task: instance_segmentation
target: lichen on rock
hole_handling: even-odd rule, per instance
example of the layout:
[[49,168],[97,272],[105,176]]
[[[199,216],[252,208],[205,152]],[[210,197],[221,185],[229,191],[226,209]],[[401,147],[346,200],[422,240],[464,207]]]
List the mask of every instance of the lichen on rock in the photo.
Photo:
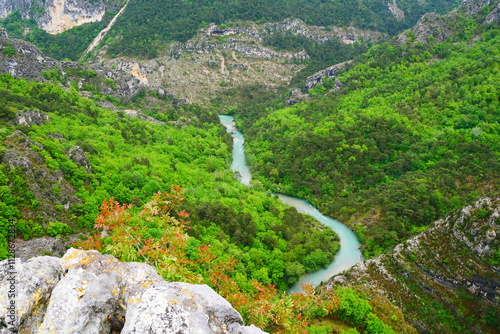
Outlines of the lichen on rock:
[[[239,313],[224,299],[207,286],[164,281],[151,266],[140,263],[124,263],[109,255],[104,255],[96,251],[87,251],[70,249],[62,259],[51,257],[40,257],[23,262],[18,258],[15,263],[18,283],[19,305],[17,309],[17,315],[20,320],[17,326],[7,326],[7,333],[26,331],[36,333],[109,333],[114,330],[123,333],[195,333],[204,334],[215,333],[260,334],[264,332],[254,326],[245,326]],[[0,320],[5,324],[8,302],[6,290],[11,286],[5,269],[10,260],[5,260],[0,263]]]

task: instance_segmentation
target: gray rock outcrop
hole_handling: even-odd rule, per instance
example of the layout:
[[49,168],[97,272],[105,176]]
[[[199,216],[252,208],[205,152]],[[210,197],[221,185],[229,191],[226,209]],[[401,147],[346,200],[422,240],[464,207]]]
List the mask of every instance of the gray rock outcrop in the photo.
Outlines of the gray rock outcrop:
[[483,24],[500,24],[500,3],[499,3],[496,8],[491,11],[487,16],[484,21]]
[[68,152],[68,156],[79,166],[85,168],[86,172],[87,173],[91,173],[92,171],[91,165],[83,149],[79,146],[74,146],[76,147],[71,147]]
[[484,327],[484,323],[471,321],[462,315],[467,314],[478,319],[484,316],[484,310],[493,309],[500,310],[500,268],[494,258],[500,244],[500,199],[483,198],[474,205],[463,208],[460,212],[438,221],[422,233],[395,247],[393,251],[355,265],[346,273],[333,277],[326,285],[326,290],[338,284],[361,285],[380,295],[386,296],[404,311],[409,317],[415,319],[413,324],[420,332],[433,333],[444,333],[450,330],[443,324],[436,323],[436,319],[423,319],[414,312],[436,305],[455,322],[467,328],[469,332],[480,333],[490,333],[489,329]]
[[49,57],[44,56],[42,52],[35,46],[31,43],[16,39],[10,39],[4,27],[0,27],[0,50],[10,45],[15,51],[14,55],[10,56],[6,56],[3,52],[0,52],[0,73],[8,73],[17,78],[23,78],[30,80],[44,81],[45,79],[40,75],[44,71],[48,71],[53,69],[57,69],[64,74],[61,63]]
[[25,125],[30,126],[34,124],[37,125],[41,125],[47,121],[51,120],[50,119],[49,115],[46,114],[42,112],[34,110],[27,110],[29,111],[24,111],[17,113],[16,117],[13,120],[14,124],[17,125]]
[[49,255],[53,256],[62,257],[71,246],[77,239],[76,235],[62,238],[44,237],[27,240],[15,239],[15,245],[16,257],[24,261],[36,257],[44,255]]
[[[443,42],[456,33],[454,23],[455,25],[457,15],[464,15],[467,17],[471,17],[479,13],[482,9],[491,4],[491,0],[464,0],[458,8],[446,15],[439,15],[435,13],[425,13],[414,26],[413,28],[398,35],[396,42],[401,45],[418,42],[427,43],[430,37],[436,42]],[[485,18],[483,24],[498,23],[500,20],[500,4]]]
[[294,89],[290,92],[290,96],[285,100],[285,103],[290,106],[306,100],[308,99],[308,95],[303,93],[302,93],[301,89],[297,88],[295,89]]
[[[0,262],[0,320],[5,327],[0,333],[28,332],[33,333],[110,333],[114,332],[129,333],[192,333],[207,334],[211,333],[258,334],[265,333],[254,326],[245,326],[239,313],[224,299],[207,286],[182,283],[166,282],[148,265],[140,263],[123,263],[108,255],[103,255],[96,251],[87,251],[70,249],[62,259],[51,257],[37,257],[26,262],[16,259],[14,267],[12,259]],[[17,321],[9,322],[9,309],[10,303],[8,291],[11,287],[9,268],[15,268],[17,301],[15,313]]]
[[0,18],[4,18],[14,11],[19,11],[23,18],[28,19],[34,19],[40,28],[51,34],[55,34],[63,32],[74,27],[88,23],[101,21],[107,9],[108,10],[114,11],[120,3],[120,1],[114,0],[17,0],[0,0]]
[[469,15],[477,14],[484,6],[490,5],[491,1],[492,0],[465,0],[461,3],[460,7],[463,12]]
[[449,36],[451,36],[452,32],[447,26],[447,18],[433,13],[427,13],[420,19],[410,31],[417,37],[410,39],[410,34],[408,32],[404,32],[399,35],[397,39],[397,43],[401,45],[406,44],[410,42],[419,42],[426,43],[431,36],[437,42],[442,42],[448,39]]
[[[35,45],[22,40],[10,38],[4,28],[0,27],[0,51],[9,46],[15,52],[11,55],[0,52],[0,73],[8,73],[16,78],[23,78],[29,81],[37,81],[41,82],[48,81],[44,75],[46,71],[57,72],[61,84],[68,86],[72,80],[77,83],[78,87],[83,89],[85,85],[93,86],[106,95],[111,95],[119,99],[129,100],[141,90],[157,92],[160,97],[172,96],[161,84],[149,83],[147,77],[148,73],[144,66],[136,62],[128,63],[122,66],[103,66],[99,63],[84,66],[72,61],[58,61],[43,54]],[[95,76],[81,76],[77,73],[89,73],[91,70]]]
[[[345,61],[347,62],[340,63],[327,68],[316,73],[306,79],[305,87],[308,91],[309,90],[313,88],[318,84],[322,83],[325,77],[326,78],[330,78],[334,77],[352,61]],[[341,86],[340,80],[338,84],[340,88]]]

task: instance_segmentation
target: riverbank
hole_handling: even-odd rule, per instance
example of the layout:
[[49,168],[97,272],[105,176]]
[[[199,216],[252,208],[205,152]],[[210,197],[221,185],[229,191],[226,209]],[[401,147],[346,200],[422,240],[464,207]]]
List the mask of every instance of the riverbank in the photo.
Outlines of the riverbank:
[[[284,202],[296,208],[298,212],[310,215],[323,224],[329,227],[339,236],[341,248],[331,263],[327,267],[305,275],[294,285],[289,289],[289,293],[298,292],[302,291],[302,284],[307,283],[311,283],[316,286],[323,281],[327,280],[334,275],[348,269],[364,259],[359,248],[361,244],[352,230],[343,224],[333,219],[322,214],[307,201],[278,193],[279,198]],[[247,186],[250,186],[251,177],[251,173],[246,163],[244,149],[244,139],[242,133],[237,130],[234,121],[234,117],[226,115],[220,115],[219,117],[222,123],[233,138],[233,160],[230,168],[237,173],[240,181]]]

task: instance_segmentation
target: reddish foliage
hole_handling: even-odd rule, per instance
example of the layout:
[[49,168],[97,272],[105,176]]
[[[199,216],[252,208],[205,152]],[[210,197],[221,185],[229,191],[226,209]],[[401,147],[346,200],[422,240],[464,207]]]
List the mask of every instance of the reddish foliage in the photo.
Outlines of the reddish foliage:
[[[324,316],[337,308],[338,300],[335,296],[316,295],[312,285],[304,285],[304,294],[295,293],[289,296],[279,292],[273,285],[267,285],[254,281],[243,290],[233,278],[237,264],[236,260],[229,255],[219,259],[212,253],[209,245],[204,245],[198,248],[198,259],[196,263],[186,258],[185,251],[188,237],[185,231],[188,226],[189,213],[180,208],[184,199],[181,187],[172,186],[171,193],[157,192],[144,207],[140,214],[146,221],[153,222],[165,231],[158,240],[147,236],[147,224],[128,226],[131,204],[120,204],[112,198],[104,201],[100,208],[100,213],[96,221],[95,227],[102,230],[102,234],[95,234],[78,246],[87,249],[94,249],[110,253],[122,260],[131,261],[143,260],[156,268],[165,279],[187,281],[193,283],[207,283],[232,304],[244,317],[248,321],[270,332],[297,334],[307,333],[306,327],[310,319],[316,316],[312,311],[319,311]],[[107,243],[103,242],[105,237],[109,237]],[[202,272],[203,277],[195,273]]]

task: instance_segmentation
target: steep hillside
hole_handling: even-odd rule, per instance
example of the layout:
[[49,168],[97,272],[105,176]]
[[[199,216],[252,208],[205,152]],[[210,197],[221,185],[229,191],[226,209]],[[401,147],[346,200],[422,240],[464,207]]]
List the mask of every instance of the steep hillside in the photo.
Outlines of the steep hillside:
[[[112,197],[121,203],[132,203],[137,207],[148,201],[156,192],[168,190],[174,185],[181,185],[186,191],[187,200],[183,207],[191,214],[192,253],[203,244],[210,244],[220,256],[234,256],[240,263],[236,271],[240,272],[240,282],[253,279],[266,284],[271,283],[283,290],[297,281],[302,274],[322,267],[331,261],[338,247],[334,233],[284,205],[259,188],[248,188],[240,184],[229,169],[230,139],[215,114],[193,106],[175,106],[157,99],[155,109],[104,109],[87,99],[81,97],[75,89],[66,90],[55,83],[27,82],[2,73],[0,83],[0,110],[1,114],[0,159],[1,204],[0,209],[0,257],[8,257],[7,241],[13,239],[8,230],[11,221],[17,224],[16,237],[27,239],[47,235],[55,237],[79,232],[92,233],[100,206],[103,201]],[[153,224],[147,232],[153,238],[161,234],[161,230]]]
[[0,27],[0,72],[9,74],[16,78],[23,78],[30,81],[47,82],[54,82],[79,91],[83,95],[100,101],[107,100],[114,102],[129,102],[133,99],[143,98],[147,94],[152,94],[158,98],[163,99],[170,98],[172,103],[177,103],[172,95],[159,83],[149,83],[143,72],[145,71],[143,66],[136,62],[130,62],[119,67],[113,66],[107,67],[100,63],[94,64],[86,64],[69,61],[58,61],[46,55],[31,43],[18,39],[10,38],[5,29]]
[[2,0],[0,4],[0,26],[5,27],[10,36],[34,43],[48,56],[63,60],[77,60],[100,31],[104,29],[113,16],[123,5],[120,0],[76,1],[59,0],[55,1],[51,0],[47,1],[33,0],[26,1]]
[[94,1],[90,0],[79,0],[75,1],[67,0],[58,1],[54,0],[31,0],[27,1],[9,0],[2,0],[0,3],[0,18],[4,18],[13,13],[18,12],[23,19],[30,19],[35,21],[38,27],[50,34],[58,34],[77,26],[83,25],[87,23],[100,22],[103,18],[106,11],[116,11],[124,1],[120,0],[100,0]]
[[[370,1],[360,0],[348,2],[311,0],[233,1],[225,2],[223,6],[206,0],[186,1],[177,0],[167,2],[154,0],[145,2],[141,1],[102,0],[96,1],[41,1],[37,0],[27,1],[1,0],[0,5],[0,18],[10,17],[4,23],[12,35],[14,31],[31,41],[43,42],[42,33],[32,37],[25,28],[34,29],[39,28],[50,34],[56,34],[68,31],[68,35],[75,38],[83,32],[77,29],[71,32],[71,28],[86,24],[92,26],[103,26],[92,22],[110,21],[106,14],[115,13],[127,3],[127,7],[109,33],[109,38],[103,42],[110,45],[109,54],[127,56],[131,55],[151,58],[158,56],[165,45],[173,41],[185,42],[195,36],[198,30],[211,23],[227,25],[240,20],[260,23],[267,22],[277,22],[290,18],[297,18],[311,25],[325,26],[329,29],[336,26],[345,27],[353,27],[392,34],[412,26],[420,16],[428,12],[445,13],[458,6],[459,1],[453,0],[427,1]],[[95,36],[96,34],[91,27],[82,34]],[[31,23],[36,21],[36,27]]]
[[[291,84],[296,85],[306,77],[323,68],[352,58],[386,36],[394,34],[413,25],[422,14],[431,11],[444,13],[459,5],[457,0],[427,1],[368,1],[360,0],[351,2],[294,0],[290,1],[229,1],[221,5],[203,0],[191,1],[130,1],[124,2],[114,1],[36,2],[18,2],[4,0],[2,15],[6,18],[0,22],[12,37],[26,40],[35,44],[47,55],[60,60],[92,59],[94,64],[105,63],[129,71],[135,71],[145,85],[165,85],[178,98],[191,102],[206,104],[218,94],[234,87],[259,85],[265,89],[273,89]],[[100,32],[96,53],[85,51]],[[124,12],[112,19],[121,7]],[[113,24],[109,30],[105,28],[111,20]],[[78,24],[91,21],[96,23]]]
[[500,238],[500,198],[485,198],[433,224],[427,230],[397,246],[391,251],[357,265],[342,275],[333,278],[321,288],[329,290],[340,284],[354,285],[369,295],[384,295],[403,309],[405,315],[420,332],[431,333],[498,333],[500,314]]
[[310,25],[329,26],[350,26],[393,34],[411,26],[425,13],[434,11],[445,13],[459,5],[459,1],[366,1],[362,0],[350,1],[293,0],[289,1],[279,0],[265,1],[259,0],[245,1],[237,0],[227,1],[223,4],[202,0],[188,1],[177,0],[166,2],[153,0],[146,2],[132,1],[123,15],[119,18],[115,27],[110,33],[114,40],[110,41],[109,52],[118,55],[137,55],[149,57],[159,56],[163,43],[174,41],[186,41],[194,36],[199,28],[208,23],[225,24],[240,20],[258,22],[277,22],[289,18],[300,19]]
[[430,39],[426,44],[413,41],[418,37],[410,35],[412,44],[385,44],[374,47],[351,65],[349,70],[309,90],[309,95],[317,98],[283,109],[238,109],[234,112],[241,117],[246,137],[250,163],[258,178],[273,190],[306,198],[331,215],[349,224],[358,234],[364,244],[365,255],[372,256],[406,239],[445,214],[481,197],[497,195],[499,187],[499,122],[498,59],[500,44],[498,25],[484,22],[486,18],[498,12],[496,2],[468,18],[459,12],[447,19],[455,28],[446,41],[438,43]]
[[[213,25],[201,30],[191,39],[183,43],[177,42],[172,44],[154,59],[138,61],[127,57],[108,58],[104,51],[110,49],[98,50],[96,59],[90,60],[91,64],[104,64],[108,67],[124,69],[139,65],[138,70],[143,76],[145,82],[153,86],[163,85],[175,96],[190,102],[205,104],[209,102],[220,93],[239,86],[259,85],[271,89],[289,85],[293,77],[299,72],[310,67],[314,70],[331,62],[335,63],[350,59],[366,49],[366,42],[375,43],[385,36],[381,33],[362,30],[350,27],[332,29],[328,31],[321,27],[309,26],[296,19],[274,23],[260,24],[240,21],[228,27]],[[289,42],[295,40],[298,47],[290,47]],[[281,43],[285,42],[288,47],[279,47]],[[326,59],[320,61],[321,56]]]

